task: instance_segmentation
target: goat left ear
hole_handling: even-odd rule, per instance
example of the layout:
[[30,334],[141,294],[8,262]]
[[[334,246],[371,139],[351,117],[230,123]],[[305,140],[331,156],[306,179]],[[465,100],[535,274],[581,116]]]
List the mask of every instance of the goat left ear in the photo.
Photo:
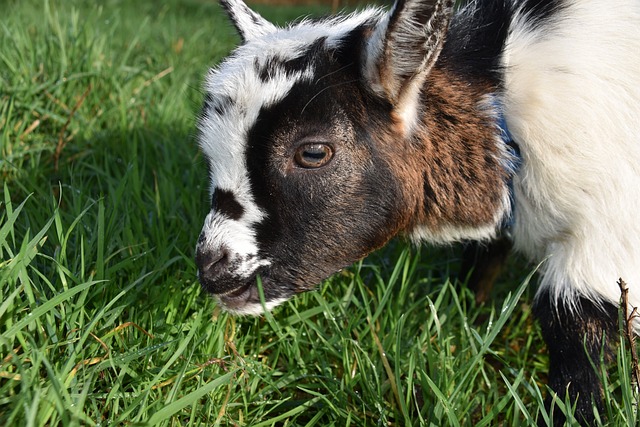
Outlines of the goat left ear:
[[241,38],[243,43],[266,34],[276,31],[276,27],[257,13],[252,10],[241,0],[220,0],[220,3],[236,28]]
[[417,117],[417,104],[420,90],[429,72],[435,63],[442,49],[452,13],[455,0],[397,0],[392,9],[374,30],[367,42],[364,61],[364,75],[375,92],[389,100],[394,107],[395,113],[404,123],[406,128],[411,128]]

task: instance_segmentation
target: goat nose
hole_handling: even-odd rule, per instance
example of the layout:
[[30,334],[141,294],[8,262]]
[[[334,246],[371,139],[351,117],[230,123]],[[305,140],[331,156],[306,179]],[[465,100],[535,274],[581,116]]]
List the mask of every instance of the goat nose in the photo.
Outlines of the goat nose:
[[200,277],[205,280],[211,280],[220,275],[229,263],[229,254],[227,249],[223,247],[216,249],[204,248],[200,245],[197,249],[195,258]]

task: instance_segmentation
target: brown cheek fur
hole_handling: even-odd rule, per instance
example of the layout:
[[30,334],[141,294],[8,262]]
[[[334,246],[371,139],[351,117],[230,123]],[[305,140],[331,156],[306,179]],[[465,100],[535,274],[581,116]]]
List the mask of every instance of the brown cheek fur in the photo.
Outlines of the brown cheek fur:
[[394,232],[402,230],[409,232],[416,226],[426,226],[435,233],[447,226],[473,227],[493,224],[502,206],[502,200],[508,178],[506,170],[500,162],[500,153],[496,143],[495,119],[490,116],[491,112],[481,110],[485,95],[493,89],[488,85],[469,84],[437,66],[430,72],[420,98],[422,120],[412,135],[407,138],[403,136],[404,130],[398,119],[391,124],[382,143],[383,154],[397,180],[403,184],[403,208],[399,214]]

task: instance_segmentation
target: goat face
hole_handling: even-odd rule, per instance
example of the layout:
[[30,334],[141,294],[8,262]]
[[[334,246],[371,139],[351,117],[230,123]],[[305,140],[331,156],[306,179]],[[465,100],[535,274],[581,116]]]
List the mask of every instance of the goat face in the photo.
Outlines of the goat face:
[[[408,78],[398,79],[388,90],[381,86],[376,77],[385,72],[374,57],[383,49],[385,32],[378,29],[388,23],[388,16],[377,10],[370,10],[344,18],[318,22],[304,22],[286,29],[277,29],[237,0],[222,2],[245,43],[208,76],[205,83],[205,102],[199,123],[199,143],[209,165],[212,205],[199,239],[196,254],[200,282],[207,291],[215,295],[227,310],[237,313],[254,314],[262,311],[256,280],[260,276],[267,308],[271,308],[294,294],[308,289],[338,270],[380,247],[396,234],[407,227],[416,202],[414,194],[407,194],[406,175],[419,168],[391,163],[412,157],[402,153],[413,143],[409,139],[399,141],[397,130],[411,124],[407,113],[397,108],[403,87],[416,83]],[[409,112],[415,100],[407,100]],[[429,66],[421,55],[422,68]]]
[[[197,251],[200,280],[207,290],[217,295],[227,309],[242,313],[260,310],[260,302],[255,284],[256,275],[260,275],[266,301],[272,305],[312,286],[342,267],[355,261],[386,242],[388,230],[399,224],[397,208],[400,188],[378,150],[379,136],[370,125],[376,118],[372,111],[383,117],[390,107],[371,96],[357,83],[356,66],[343,53],[327,48],[322,39],[310,54],[308,66],[296,76],[286,77],[286,64],[271,56],[258,66],[244,65],[245,77],[269,85],[269,79],[281,79],[287,83],[272,83],[280,90],[284,85],[289,90],[277,94],[271,102],[252,98],[243,101],[230,98],[225,112],[218,113],[215,106],[206,106],[201,125],[203,148],[210,164],[213,207],[206,220]],[[243,124],[242,114],[255,116]],[[220,94],[212,94],[212,99],[219,99]]]

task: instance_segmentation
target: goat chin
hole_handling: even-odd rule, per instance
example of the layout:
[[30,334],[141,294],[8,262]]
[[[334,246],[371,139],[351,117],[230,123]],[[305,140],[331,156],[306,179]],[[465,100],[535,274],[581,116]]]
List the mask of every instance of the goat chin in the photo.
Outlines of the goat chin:
[[209,168],[212,204],[196,249],[200,279],[230,312],[245,314],[260,313],[256,287],[249,285],[259,273],[270,279],[263,283],[264,300],[268,309],[377,249],[399,234],[436,243],[475,240],[489,242],[497,236],[509,235],[515,248],[543,267],[534,310],[542,328],[551,358],[549,385],[556,393],[575,401],[579,421],[594,424],[592,400],[601,410],[600,381],[591,364],[604,348],[608,355],[617,330],[618,278],[629,283],[628,304],[640,307],[640,222],[636,220],[640,199],[640,3],[633,0],[522,0],[477,0],[454,12],[452,0],[400,0],[389,10],[370,8],[349,15],[302,21],[280,29],[237,0],[220,1],[241,36],[242,45],[206,75],[204,105],[198,121],[198,141]]

